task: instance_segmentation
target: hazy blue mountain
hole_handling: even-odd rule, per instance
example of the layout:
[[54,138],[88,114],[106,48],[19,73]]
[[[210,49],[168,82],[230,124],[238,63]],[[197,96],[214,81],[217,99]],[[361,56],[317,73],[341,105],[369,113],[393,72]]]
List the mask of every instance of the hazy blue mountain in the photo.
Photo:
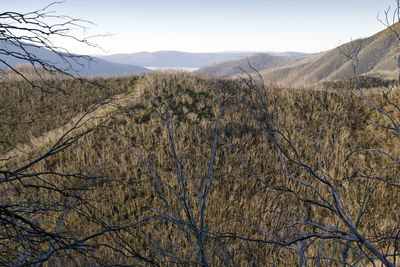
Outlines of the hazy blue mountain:
[[[21,47],[14,45],[11,43],[2,41],[0,44],[0,61],[5,61],[9,66],[14,66],[18,64],[25,64],[30,62],[26,60],[26,56],[21,56],[21,54],[26,54],[23,49],[25,49],[31,56],[31,62],[38,60],[44,61],[62,70],[71,74],[77,74],[83,76],[117,75],[124,74],[133,74],[147,71],[148,70],[140,66],[139,66],[109,62],[99,58],[93,57],[89,61],[87,58],[78,56],[66,61],[56,53],[46,48],[34,46],[26,44]],[[0,62],[0,69],[8,68],[8,66],[2,62]],[[7,50],[7,53],[3,52]]]
[[148,67],[177,67],[198,68],[205,65],[220,61],[224,61],[236,58],[246,57],[252,54],[252,52],[248,52],[240,53],[242,52],[224,53],[190,53],[174,51],[161,51],[157,52],[143,52],[128,54],[118,54],[107,56],[101,57],[102,59],[117,63],[121,63],[137,65]]
[[[198,68],[214,63],[247,57],[257,52],[251,51],[226,52],[204,53],[193,53],[174,51],[160,51],[156,52],[143,52],[127,54],[117,54],[106,56],[101,56],[102,59],[113,62],[137,65],[147,67],[175,67]],[[303,55],[303,53],[293,52],[267,52],[272,54],[289,56],[287,55],[296,56]]]

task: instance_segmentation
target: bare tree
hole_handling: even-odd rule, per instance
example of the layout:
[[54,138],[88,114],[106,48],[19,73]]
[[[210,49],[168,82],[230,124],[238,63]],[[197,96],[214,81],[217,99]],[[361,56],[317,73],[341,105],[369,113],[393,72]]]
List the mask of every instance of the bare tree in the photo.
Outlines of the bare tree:
[[[159,78],[156,74],[154,81],[151,80],[151,76],[145,78],[147,89],[151,96],[149,104],[153,107],[158,119],[162,125],[167,141],[165,151],[168,156],[161,164],[150,151],[145,151],[132,147],[131,149],[146,170],[155,195],[159,201],[152,209],[154,215],[152,220],[171,225],[178,231],[184,245],[176,247],[177,251],[173,252],[161,244],[167,241],[150,238],[149,242],[151,245],[150,249],[156,253],[160,265],[167,265],[171,262],[178,264],[197,264],[201,266],[209,266],[214,264],[210,254],[219,254],[224,259],[223,253],[212,240],[212,226],[208,224],[207,213],[208,205],[214,205],[208,199],[216,178],[214,171],[215,167],[217,154],[220,147],[220,121],[228,102],[229,98],[218,100],[215,107],[214,124],[211,130],[194,134],[205,135],[208,140],[204,143],[190,143],[192,149],[198,149],[203,151],[195,156],[199,162],[193,163],[193,156],[185,153],[181,143],[179,123],[183,114],[178,110],[181,91],[166,82],[160,85],[157,84]],[[195,257],[191,257],[190,253],[183,253],[190,247]],[[169,166],[170,171],[166,172],[160,165]],[[171,74],[172,78],[165,78],[166,80],[178,78]],[[197,132],[193,128],[191,131]]]
[[[342,158],[332,159],[328,155],[340,136],[336,131],[328,132],[327,127],[334,128],[338,125],[328,125],[330,113],[329,98],[337,94],[324,91],[313,92],[320,105],[316,107],[304,107],[315,110],[313,119],[319,122],[310,129],[297,122],[303,119],[300,112],[295,117],[288,118],[288,111],[284,109],[283,100],[274,96],[274,91],[266,87],[261,75],[253,68],[259,79],[250,75],[240,88],[230,88],[216,105],[213,127],[209,127],[207,146],[209,150],[198,149],[196,156],[201,155],[194,164],[188,159],[194,150],[184,153],[187,144],[179,139],[186,139],[178,129],[180,112],[174,85],[168,80],[161,84],[148,84],[153,107],[162,126],[161,132],[168,141],[164,152],[168,157],[157,156],[151,150],[131,148],[146,170],[152,189],[151,193],[158,203],[151,207],[152,215],[143,224],[138,221],[149,245],[148,249],[154,252],[154,264],[197,264],[202,266],[224,264],[228,266],[236,264],[232,251],[234,246],[240,246],[249,265],[261,259],[258,255],[253,258],[248,248],[255,243],[261,255],[264,249],[273,254],[295,255],[298,266],[362,266],[375,265],[397,266],[400,253],[398,249],[400,226],[398,222],[386,228],[381,227],[385,223],[384,218],[374,221],[369,218],[375,214],[373,205],[379,202],[379,193],[382,186],[399,194],[398,177],[391,177],[385,170],[387,166],[382,158],[370,157],[368,153],[377,153],[393,162],[398,167],[399,161],[398,156],[383,149],[385,141],[398,146],[399,122],[393,111],[400,112],[398,104],[390,98],[390,90],[384,92],[383,98],[392,109],[391,113],[380,106],[363,91],[357,80],[357,59],[362,43],[357,41],[346,55],[352,64],[360,99],[374,108],[374,115],[384,119],[385,123],[372,120],[370,124],[388,133],[377,148],[359,148],[347,152]],[[207,214],[214,203],[210,202],[210,193],[215,187],[215,182],[222,178],[221,173],[216,174],[219,159],[216,154],[229,152],[236,157],[236,164],[241,166],[241,173],[236,176],[249,178],[247,186],[253,182],[265,195],[265,202],[247,216],[237,214],[235,219],[241,223],[240,228],[229,231],[221,230],[228,225],[219,226],[207,220]],[[233,144],[228,123],[223,119],[229,116],[235,116],[229,108],[238,105],[240,110],[243,132],[261,136],[257,141],[263,140],[274,155],[266,160],[279,162],[279,169],[269,169],[268,162],[257,161],[258,166],[254,166],[254,155],[245,155],[246,143]],[[357,172],[357,165],[369,165],[365,172]],[[158,222],[157,227],[146,228],[145,223]],[[148,229],[164,233],[158,236],[151,235]],[[242,200],[252,195],[235,195]],[[357,158],[362,152],[367,160]],[[335,171],[336,164],[341,166],[341,171]],[[166,236],[174,232],[174,238]],[[272,266],[275,261],[267,259]],[[213,258],[217,253],[219,260]],[[232,177],[232,183],[238,182]]]
[[[272,102],[268,97],[266,89],[253,84],[251,88],[258,88],[259,104],[247,103],[249,110],[258,122],[260,127],[274,147],[282,167],[286,174],[287,178],[294,186],[280,185],[272,183],[256,173],[252,173],[252,177],[266,187],[273,191],[279,191],[284,195],[297,201],[304,208],[301,212],[282,207],[280,213],[285,214],[278,229],[288,229],[282,232],[277,229],[269,229],[259,226],[258,230],[265,234],[266,239],[256,239],[249,237],[230,235],[225,236],[256,242],[274,244],[284,247],[293,246],[299,255],[299,266],[307,265],[307,258],[311,258],[317,262],[340,263],[344,266],[361,263],[366,259],[373,261],[377,259],[389,267],[396,264],[388,259],[398,257],[398,252],[382,252],[383,241],[364,229],[358,229],[368,207],[372,193],[374,189],[370,181],[357,183],[360,190],[357,203],[349,203],[346,199],[346,194],[352,194],[345,189],[343,177],[331,177],[326,168],[325,154],[320,145],[321,138],[324,133],[327,114],[323,115],[320,128],[316,135],[312,136],[304,129],[298,129],[299,133],[303,133],[303,143],[296,143],[293,131],[285,127],[285,114],[279,107],[279,103]],[[315,152],[314,162],[305,158],[305,147]],[[326,214],[333,219],[328,222],[314,217],[310,214]],[[329,251],[326,246],[334,247],[338,246],[340,253],[334,251],[332,255],[325,255]],[[322,255],[309,255],[307,250],[312,248],[316,251],[322,251]],[[385,236],[385,242],[391,240],[396,243],[396,236]],[[237,154],[244,167],[248,168],[243,158]],[[354,205],[358,205],[358,212],[354,213]],[[368,178],[375,180],[374,176]]]
[[[109,99],[95,104],[76,120],[72,126],[37,155],[10,159],[2,157],[0,171],[0,264],[5,266],[52,265],[104,265],[117,266],[134,264],[155,265],[195,265],[206,266],[219,265],[234,266],[245,263],[279,265],[286,257],[293,258],[299,266],[362,266],[382,264],[396,267],[399,257],[400,224],[383,229],[381,220],[368,224],[366,218],[374,214],[372,203],[376,203],[378,188],[383,185],[396,192],[400,189],[399,177],[391,177],[383,170],[382,158],[388,159],[398,168],[399,162],[398,155],[387,150],[387,144],[398,144],[400,123],[393,110],[400,112],[399,104],[390,97],[391,89],[383,92],[383,99],[391,111],[384,108],[360,88],[357,81],[357,57],[359,50],[353,50],[346,54],[352,63],[358,91],[364,102],[373,107],[375,113],[369,124],[383,131],[386,137],[375,147],[360,147],[346,154],[339,163],[327,156],[339,138],[326,129],[336,127],[329,124],[331,93],[324,91],[311,92],[320,105],[313,107],[312,120],[317,121],[309,127],[299,122],[303,119],[301,112],[290,118],[282,102],[265,84],[258,72],[258,79],[252,75],[240,85],[234,82],[213,81],[213,99],[190,116],[206,116],[199,126],[188,129],[181,125],[181,120],[190,120],[184,109],[193,109],[193,98],[179,103],[180,91],[200,98],[204,92],[190,91],[189,84],[173,84],[167,78],[162,84],[152,83],[150,75],[142,79],[147,82],[148,108],[155,114],[159,124],[154,129],[156,139],[163,137],[165,142],[152,151],[153,140],[146,136],[149,146],[133,143],[129,150],[139,162],[146,174],[133,184],[117,177],[112,179],[105,173],[107,162],[102,162],[90,170],[64,171],[45,166],[46,160],[68,151],[77,144],[82,144],[87,136],[101,130],[115,130],[116,134],[130,138],[107,125],[115,116],[128,113],[133,106],[100,113],[98,108],[110,103]],[[0,13],[0,39],[3,43],[0,54],[29,61],[40,75],[42,70],[67,72],[53,64],[36,56],[31,48],[44,47],[56,54],[72,68],[85,59],[53,45],[49,36],[68,37],[84,44],[89,42],[70,35],[70,29],[82,26],[83,21],[49,12],[51,6],[24,14],[9,12]],[[97,199],[88,196],[90,191],[113,183],[123,184],[133,195],[139,188],[150,199],[148,205],[139,207],[129,215],[130,224],[116,223],[94,205]],[[0,60],[32,86],[41,87],[41,83],[29,79],[5,60]],[[235,205],[243,201],[244,205],[223,213],[215,204]],[[71,222],[76,218],[91,225],[91,229],[76,229]],[[230,190],[237,187],[237,195],[225,196],[215,188]],[[247,142],[255,143],[257,156],[247,153]],[[375,153],[381,157],[361,161],[357,156]],[[356,167],[361,164],[372,165],[366,173],[357,172]],[[251,206],[254,195],[263,195],[257,205]],[[115,253],[113,259],[105,259],[105,252]],[[222,218],[229,215],[235,218],[231,221]],[[239,228],[228,225],[234,221]],[[3,105],[0,111],[9,112]],[[282,261],[274,262],[275,255]],[[47,18],[57,22],[47,23]],[[341,171],[334,171],[339,164]]]
[[[47,262],[54,264],[101,264],[93,250],[108,246],[99,239],[108,233],[122,230],[131,226],[111,226],[98,213],[93,211],[92,199],[86,199],[86,193],[92,188],[100,185],[107,181],[100,166],[91,172],[78,170],[69,172],[52,170],[43,165],[48,159],[69,149],[86,136],[98,130],[113,116],[114,111],[99,113],[99,108],[110,102],[101,99],[87,110],[60,136],[38,153],[32,154],[22,154],[18,157],[7,157],[7,150],[2,151],[0,173],[0,266],[21,266],[42,265]],[[66,79],[77,79],[73,74],[78,72],[77,66],[83,68],[91,58],[70,53],[64,48],[53,45],[53,38],[71,39],[78,43],[94,46],[88,39],[78,37],[70,32],[74,29],[84,29],[89,22],[56,13],[52,10],[59,1],[40,9],[25,13],[9,11],[0,13],[0,61],[9,71],[13,72],[31,86],[47,92],[53,89],[59,90],[57,83],[53,83],[46,78],[46,72],[59,74]],[[37,78],[31,79],[10,63],[15,59],[29,63],[37,74]],[[98,227],[91,231],[68,227],[72,214]],[[63,65],[41,58],[37,53],[40,49],[46,49],[55,55]],[[0,108],[1,116],[13,116],[13,110],[3,102]]]
[[[95,37],[79,37],[70,33],[74,30],[85,30],[87,25],[92,24],[88,21],[73,18],[65,15],[57,14],[52,8],[63,2],[54,2],[43,8],[30,12],[22,13],[11,11],[0,13],[0,61],[3,65],[19,75],[33,86],[33,81],[26,78],[14,65],[10,64],[7,60],[13,61],[17,60],[31,64],[40,78],[42,73],[38,70],[44,70],[54,72],[60,72],[65,74],[73,72],[76,74],[85,67],[86,63],[92,59],[87,56],[78,55],[70,53],[67,49],[60,47],[54,45],[54,39],[58,38],[62,40],[70,40],[90,46],[95,47],[96,45],[90,42],[90,38]],[[58,58],[57,62],[42,58],[38,54],[39,50],[44,48],[53,54],[54,58]]]
[[[271,92],[265,87],[261,75],[258,74],[261,82],[257,84],[251,76],[246,85],[257,95],[256,100],[248,100],[244,102],[252,116],[273,146],[279,161],[289,183],[271,182],[250,168],[246,160],[238,151],[236,147],[226,143],[241,161],[244,168],[249,169],[253,178],[271,191],[280,192],[289,199],[293,199],[302,208],[282,207],[270,215],[280,216],[281,224],[276,228],[267,228],[259,224],[253,228],[263,234],[265,238],[257,238],[229,233],[222,234],[222,238],[233,238],[252,242],[270,244],[288,248],[293,247],[298,255],[299,266],[306,266],[310,261],[318,265],[366,266],[366,262],[375,266],[379,263],[386,266],[397,266],[400,253],[398,249],[400,223],[384,231],[382,225],[386,222],[379,220],[370,225],[365,225],[365,217],[370,216],[372,203],[377,203],[377,189],[384,185],[396,192],[400,189],[397,177],[391,177],[390,173],[383,174],[386,158],[398,167],[400,162],[397,154],[387,149],[399,145],[399,127],[400,123],[396,114],[400,111],[398,103],[389,96],[396,89],[391,87],[383,92],[382,101],[367,93],[361,88],[357,78],[358,54],[362,45],[360,42],[352,42],[354,46],[343,52],[351,63],[357,90],[362,100],[376,112],[368,122],[385,136],[375,147],[359,148],[350,152],[343,163],[360,164],[355,155],[362,154],[373,162],[368,173],[356,174],[354,178],[333,176],[329,170],[329,161],[325,154],[329,152],[323,149],[322,139],[326,133],[326,125],[329,112],[323,102],[321,113],[319,130],[312,132],[304,128],[290,129],[286,119],[286,113],[278,101],[270,96]],[[386,18],[384,24],[398,37],[398,33],[395,26],[389,23],[389,10],[385,12]],[[396,1],[397,6],[394,11],[394,22],[398,22],[399,1]],[[325,220],[314,214],[324,214],[332,220]],[[356,195],[355,201],[349,201],[348,194]],[[326,100],[327,92],[321,93]],[[382,157],[369,156],[375,153]],[[307,149],[315,155],[308,154]],[[348,184],[350,178],[352,184]]]

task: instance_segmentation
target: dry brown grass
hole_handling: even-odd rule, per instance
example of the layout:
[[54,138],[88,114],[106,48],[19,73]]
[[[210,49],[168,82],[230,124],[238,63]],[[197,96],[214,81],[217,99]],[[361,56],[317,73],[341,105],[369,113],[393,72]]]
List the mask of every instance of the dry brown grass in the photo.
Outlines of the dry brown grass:
[[[188,186],[188,203],[197,221],[199,209],[194,188],[199,187],[210,156],[214,125],[221,102],[226,104],[220,124],[221,138],[234,147],[243,159],[242,163],[232,150],[221,142],[217,154],[214,168],[215,180],[208,198],[205,219],[208,228],[207,247],[209,262],[215,266],[225,264],[221,249],[232,265],[269,265],[286,266],[298,264],[299,259],[293,247],[281,247],[260,242],[249,242],[233,238],[222,238],[218,233],[228,233],[256,239],[267,238],[267,234],[259,229],[273,230],[278,235],[285,237],[298,234],[287,228],[279,228],[286,225],[285,216],[302,221],[305,214],[326,227],[337,225],[337,216],[322,208],[305,204],[289,194],[270,189],[251,177],[253,172],[270,184],[291,189],[311,198],[317,197],[306,187],[302,187],[290,180],[283,170],[272,144],[259,127],[258,122],[250,113],[246,103],[252,103],[262,111],[259,95],[237,82],[202,78],[182,73],[167,74],[155,73],[141,78],[134,89],[142,95],[119,103],[119,112],[101,128],[85,136],[72,147],[37,164],[31,171],[53,171],[65,173],[82,173],[91,176],[101,173],[102,177],[112,178],[114,182],[94,182],[85,196],[87,203],[80,208],[85,213],[98,218],[110,225],[129,224],[146,217],[159,215],[158,211],[170,212],[165,203],[165,197],[181,218],[185,218],[181,200],[176,198],[170,189],[174,188],[179,194],[183,193],[176,178],[178,171],[171,153],[168,132],[159,115],[168,112],[175,115],[174,131],[177,153],[185,162],[187,176],[194,184]],[[315,168],[317,164],[316,150],[308,137],[317,137],[325,120],[319,145],[323,153],[323,168],[332,183],[336,184],[344,205],[352,216],[356,217],[360,203],[359,198],[366,190],[372,189],[372,195],[360,226],[361,231],[385,233],[394,231],[399,224],[400,191],[386,183],[362,178],[372,176],[395,182],[399,176],[399,166],[374,153],[350,153],[354,150],[374,146],[386,137],[386,132],[367,123],[370,119],[378,121],[382,118],[358,96],[349,97],[348,91],[343,93],[309,90],[267,89],[272,103],[271,111],[275,119],[284,115],[283,129],[290,135],[304,162]],[[176,223],[157,219],[118,233],[118,237],[102,236],[96,241],[115,245],[113,238],[124,241],[139,254],[160,264],[174,265],[197,262],[195,250]],[[99,230],[99,225],[83,216],[78,212],[72,211],[64,225],[65,230],[73,230],[80,234],[87,234]],[[103,264],[117,262],[129,264],[147,264],[133,255],[133,251],[123,250],[130,258],[106,248],[100,248],[94,252]],[[306,252],[310,265],[316,265],[314,258],[322,247],[327,255],[334,254],[340,261],[341,254],[334,241],[316,240]],[[302,168],[291,166],[294,173],[318,188],[323,196],[330,200],[330,193],[307,176]],[[24,198],[48,200],[52,193],[41,190],[33,192],[21,187]],[[48,174],[46,181],[68,187],[78,186],[83,181],[63,179]],[[388,141],[382,146],[395,156],[400,156],[399,138]],[[369,95],[396,118],[400,115],[377,94],[371,91]],[[163,184],[165,195],[160,195],[155,181],[145,164],[157,173]],[[392,93],[394,103],[400,103],[400,93],[397,87]],[[322,265],[328,264],[328,260],[320,260]],[[392,245],[387,242],[386,247],[390,249]]]

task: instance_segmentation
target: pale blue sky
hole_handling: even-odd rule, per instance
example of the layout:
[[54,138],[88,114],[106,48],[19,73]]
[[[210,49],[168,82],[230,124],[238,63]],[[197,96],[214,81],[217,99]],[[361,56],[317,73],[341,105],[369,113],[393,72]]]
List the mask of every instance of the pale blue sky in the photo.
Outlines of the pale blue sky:
[[[95,23],[85,34],[89,35],[100,34],[111,34],[94,40],[105,50],[91,49],[67,42],[61,43],[73,52],[96,54],[128,53],[142,51],[175,50],[194,52],[235,51],[288,51],[317,52],[335,48],[338,44],[362,37],[367,37],[384,28],[376,18],[378,13],[395,4],[394,0],[249,0],[204,0],[200,1],[186,0],[69,0],[53,8],[59,13],[89,20]],[[45,0],[6,0],[1,2],[0,11],[29,11],[46,5],[52,1]]]

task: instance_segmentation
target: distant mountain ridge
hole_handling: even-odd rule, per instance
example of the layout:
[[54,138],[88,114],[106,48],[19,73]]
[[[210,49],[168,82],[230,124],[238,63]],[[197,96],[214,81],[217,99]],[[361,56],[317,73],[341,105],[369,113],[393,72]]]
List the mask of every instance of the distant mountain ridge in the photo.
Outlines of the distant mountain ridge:
[[[42,61],[45,61],[54,66],[66,72],[74,75],[89,76],[101,76],[142,73],[148,71],[144,67],[126,64],[109,62],[99,58],[93,57],[89,60],[84,57],[78,57],[68,60],[68,62],[64,60],[56,53],[43,47],[28,45],[23,45],[23,48],[30,53],[33,57]],[[21,47],[0,40],[0,48],[2,52],[0,52],[0,59],[12,66],[29,63],[30,61],[10,55],[10,53],[14,53],[15,56],[19,53],[25,54]],[[0,69],[7,69],[8,66],[0,62]],[[64,54],[68,59],[68,54]],[[3,50],[8,52],[3,52]]]
[[[390,29],[386,29],[370,37],[353,41],[342,45],[337,48],[322,53],[308,62],[294,66],[289,66],[273,69],[263,70],[261,73],[265,81],[277,85],[282,86],[301,87],[306,86],[324,81],[330,81],[352,77],[353,73],[351,62],[346,58],[345,53],[352,50],[353,52],[358,51],[358,57],[357,74],[370,76],[387,79],[392,79],[397,78],[398,72],[397,58],[398,56],[398,45],[399,41]],[[392,26],[400,33],[400,24],[398,23]]]
[[[242,73],[243,68],[249,72],[255,72],[245,66],[249,63],[255,66],[256,71],[259,71],[266,83],[277,86],[292,87],[302,87],[311,85],[326,81],[331,81],[353,77],[353,71],[351,63],[345,55],[346,51],[358,52],[358,59],[357,74],[386,79],[396,79],[398,76],[398,67],[397,62],[399,41],[390,29],[386,29],[375,34],[370,37],[349,42],[331,50],[317,54],[305,56],[284,60],[258,55],[254,55],[243,59],[215,64],[201,68],[199,72],[215,77],[225,78],[229,77],[233,78]],[[400,23],[393,24],[392,26],[395,31],[400,32]]]
[[[147,67],[170,67],[177,68],[181,67],[186,68],[199,68],[213,63],[242,58],[250,56],[258,52],[245,51],[231,52],[199,53],[194,53],[175,51],[160,51],[156,52],[143,52],[127,54],[117,54],[99,57],[103,59],[115,63],[123,63],[137,65]],[[304,53],[296,52],[267,52],[275,55],[296,56],[306,55]]]
[[276,56],[262,53],[258,53],[247,57],[209,65],[201,68],[196,73],[204,74],[208,76],[220,78],[227,78],[244,72],[247,73],[251,73],[255,71],[260,71],[268,69],[273,68],[290,65],[303,60],[306,56]]

